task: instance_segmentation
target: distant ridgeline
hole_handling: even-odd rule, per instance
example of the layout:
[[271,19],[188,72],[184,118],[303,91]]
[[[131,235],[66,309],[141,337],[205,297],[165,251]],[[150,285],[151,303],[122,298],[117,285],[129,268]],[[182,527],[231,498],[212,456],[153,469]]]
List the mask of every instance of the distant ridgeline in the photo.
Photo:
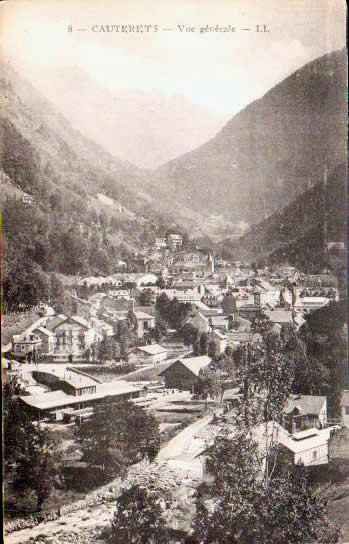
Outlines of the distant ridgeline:
[[237,259],[269,264],[288,264],[310,273],[315,273],[329,267],[336,273],[341,261],[344,268],[344,248],[346,237],[346,166],[342,164],[334,169],[329,175],[326,185],[321,179],[312,187],[287,206],[260,223],[252,226],[248,233],[237,240],[224,240],[224,250]]

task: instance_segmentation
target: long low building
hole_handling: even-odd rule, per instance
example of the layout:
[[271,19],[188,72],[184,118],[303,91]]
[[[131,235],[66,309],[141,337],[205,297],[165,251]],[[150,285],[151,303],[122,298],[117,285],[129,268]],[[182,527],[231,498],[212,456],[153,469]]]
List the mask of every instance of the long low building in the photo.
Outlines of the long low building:
[[[46,393],[41,393],[37,395],[21,396],[20,400],[29,413],[36,419],[40,419],[45,418],[68,407],[79,409],[85,408],[107,400],[113,401],[122,400],[128,400],[140,397],[144,391],[144,387],[138,387],[122,380],[115,380],[115,381],[99,384],[95,383],[95,392],[79,395],[69,394],[63,390],[53,391]],[[60,419],[59,414],[56,414],[58,419]]]

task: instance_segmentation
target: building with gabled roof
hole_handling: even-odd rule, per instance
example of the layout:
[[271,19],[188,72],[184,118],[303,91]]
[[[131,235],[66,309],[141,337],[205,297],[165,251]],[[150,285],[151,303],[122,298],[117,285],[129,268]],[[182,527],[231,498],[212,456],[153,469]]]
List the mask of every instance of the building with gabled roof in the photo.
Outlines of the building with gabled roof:
[[163,361],[167,358],[168,350],[162,346],[157,344],[144,345],[146,346],[137,347],[134,353],[138,360],[143,363],[154,364],[158,364]]
[[27,332],[23,334],[13,335],[12,340],[12,347],[15,357],[19,359],[27,361],[28,363],[37,361],[38,354],[41,349],[42,341],[40,336],[31,332]]
[[53,331],[58,325],[64,322],[67,318],[68,317],[64,314],[60,314],[55,316],[46,323],[46,329],[50,330],[48,331]]
[[283,426],[291,433],[305,430],[312,427],[321,428],[325,427],[327,423],[327,396],[303,395],[298,395],[294,394],[289,397],[284,410],[284,415]]
[[164,378],[166,387],[175,389],[194,390],[199,380],[199,374],[201,370],[205,368],[210,364],[212,359],[208,356],[201,356],[186,358],[181,358],[176,360],[161,372],[159,375]]
[[145,334],[155,327],[155,320],[154,316],[142,311],[138,310],[134,311],[134,312],[137,322],[137,329],[136,331],[138,338],[143,338]]
[[50,355],[52,354],[54,350],[55,338],[53,332],[43,326],[40,326],[36,328],[31,331],[40,338],[42,343],[41,344],[40,351],[41,355]]
[[61,314],[47,322],[46,327],[54,336],[54,344],[52,356],[55,360],[81,359],[86,351],[97,339],[101,339],[97,334],[95,330],[85,318],[78,316],[68,316]]
[[334,427],[330,427],[320,430],[316,428],[309,428],[306,430],[290,434],[279,427],[279,431],[277,437],[278,443],[287,449],[294,464],[302,464],[305,466],[312,466],[316,465],[327,464],[329,460],[329,441]]

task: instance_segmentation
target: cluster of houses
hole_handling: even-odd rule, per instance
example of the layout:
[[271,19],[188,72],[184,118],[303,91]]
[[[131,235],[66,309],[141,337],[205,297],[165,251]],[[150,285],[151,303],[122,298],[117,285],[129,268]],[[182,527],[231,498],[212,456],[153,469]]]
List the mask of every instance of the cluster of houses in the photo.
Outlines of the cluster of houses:
[[[235,349],[242,344],[258,342],[259,336],[251,331],[251,323],[261,310],[270,320],[275,332],[279,332],[284,324],[294,324],[298,329],[304,322],[306,314],[339,298],[335,280],[332,276],[323,274],[318,277],[301,275],[293,267],[283,267],[277,272],[266,269],[255,270],[245,263],[236,262],[228,266],[221,259],[218,266],[212,253],[197,250],[186,252],[181,250],[182,236],[170,234],[166,243],[173,246],[178,242],[174,259],[171,266],[157,274],[149,272],[133,273],[122,272],[106,278],[94,277],[80,278],[77,287],[88,286],[88,294],[83,298],[71,293],[72,313],[44,317],[22,334],[13,335],[12,349],[14,358],[28,362],[37,362],[39,358],[49,361],[75,362],[83,360],[88,349],[97,342],[117,334],[121,322],[127,320],[131,309],[133,316],[138,346],[133,346],[129,355],[140,364],[157,364],[168,358],[168,352],[163,346],[156,344],[149,334],[157,325],[156,299],[164,293],[169,299],[191,304],[191,310],[188,320],[200,333],[206,333],[215,346],[215,352],[222,355],[228,347]],[[147,295],[146,306],[142,306],[140,300],[145,291]]]
[[[280,332],[283,324],[292,324],[298,328],[304,323],[306,314],[338,299],[338,290],[334,278],[325,274],[310,277],[302,275],[292,267],[284,267],[272,272],[267,269],[255,270],[245,263],[237,262],[228,265],[221,259],[216,259],[210,252],[196,251],[183,251],[183,237],[171,233],[167,238],[156,240],[155,251],[161,256],[156,272],[146,268],[142,273],[121,272],[105,278],[97,277],[80,278],[78,287],[89,287],[85,298],[75,292],[70,295],[74,312],[43,317],[22,334],[13,335],[12,355],[15,360],[29,363],[46,362],[71,364],[85,361],[87,350],[97,342],[116,335],[122,322],[128,319],[131,311],[137,343],[130,346],[129,361],[137,365],[155,366],[166,364],[158,376],[166,388],[195,392],[201,370],[210,365],[211,357],[205,355],[194,357],[190,354],[173,356],[168,347],[155,342],[149,333],[155,329],[159,317],[156,307],[157,298],[165,293],[168,299],[191,304],[191,311],[187,319],[200,334],[207,333],[209,342],[214,343],[216,355],[224,353],[228,347],[233,350],[242,345],[260,342],[260,336],[252,331],[252,320],[262,311],[270,319],[274,332]],[[78,413],[89,410],[97,403],[112,399],[137,399],[144,394],[144,387],[121,380],[105,383],[70,368],[69,373],[49,379],[47,392],[22,397],[23,404],[36,418],[49,417],[63,419],[73,412]],[[309,462],[323,462],[327,455],[324,443],[327,426],[326,397],[302,396],[290,398],[279,433],[286,447],[294,453],[294,459]],[[342,410],[342,422],[349,424],[349,396],[345,395]],[[237,391],[224,391],[223,401],[229,408]],[[143,307],[140,301],[147,291],[147,304]],[[307,453],[303,449],[311,443]],[[41,375],[41,382],[47,378]]]

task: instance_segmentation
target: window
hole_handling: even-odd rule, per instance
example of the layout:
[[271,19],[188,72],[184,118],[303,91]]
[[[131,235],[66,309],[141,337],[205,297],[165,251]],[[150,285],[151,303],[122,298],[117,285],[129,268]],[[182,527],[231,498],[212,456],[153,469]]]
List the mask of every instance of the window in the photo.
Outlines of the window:
[[149,327],[149,324],[146,320],[144,323],[144,328],[146,331]]
[[313,460],[314,459],[318,458],[317,457],[317,452],[315,449],[312,453]]
[[345,406],[345,415],[349,415],[349,406]]

